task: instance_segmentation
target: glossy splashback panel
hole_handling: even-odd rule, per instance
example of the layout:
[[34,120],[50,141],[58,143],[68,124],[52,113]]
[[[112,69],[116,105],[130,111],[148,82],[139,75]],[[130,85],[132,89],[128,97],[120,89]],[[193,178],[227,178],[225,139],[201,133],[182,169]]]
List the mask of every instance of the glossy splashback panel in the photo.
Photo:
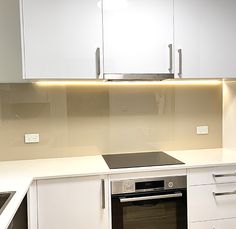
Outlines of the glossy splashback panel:
[[[43,87],[32,84],[0,84],[0,160],[8,160],[76,156],[156,150],[171,150],[221,147],[221,137],[222,99],[221,86],[148,86],[71,86],[59,86]],[[40,133],[40,144],[24,144],[24,133]],[[196,126],[209,125],[209,135],[196,136]]]

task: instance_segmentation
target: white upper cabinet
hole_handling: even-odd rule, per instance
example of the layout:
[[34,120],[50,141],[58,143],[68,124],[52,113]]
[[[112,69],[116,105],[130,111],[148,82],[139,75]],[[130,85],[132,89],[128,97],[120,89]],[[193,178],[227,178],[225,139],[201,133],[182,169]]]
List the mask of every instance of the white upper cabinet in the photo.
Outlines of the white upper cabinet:
[[[227,77],[236,77],[236,68],[235,59],[236,47],[235,43],[236,35],[236,29],[235,25],[236,21],[236,0],[175,0],[175,35],[176,77],[178,77],[182,67],[182,75],[185,78],[205,78],[220,77],[218,78]],[[181,49],[182,53],[182,58],[179,56],[178,49]],[[181,65],[181,58],[182,60],[182,66]]]
[[103,6],[104,12],[104,73],[114,74],[121,73],[131,74],[132,73],[170,73],[171,69],[171,51],[169,45],[173,45],[173,0],[104,0]]
[[22,41],[23,61],[23,77],[26,79],[37,79],[50,78],[60,79],[64,78],[71,79],[96,79],[102,70],[101,68],[102,34],[102,10],[97,4],[97,0],[21,0],[21,6]]
[[102,78],[103,74],[160,74],[175,73],[176,78],[180,77],[187,78],[225,78],[236,77],[236,67],[234,55],[236,51],[235,41],[236,37],[235,23],[236,19],[236,0],[230,0],[21,0],[21,22],[23,69],[23,79],[93,79]]

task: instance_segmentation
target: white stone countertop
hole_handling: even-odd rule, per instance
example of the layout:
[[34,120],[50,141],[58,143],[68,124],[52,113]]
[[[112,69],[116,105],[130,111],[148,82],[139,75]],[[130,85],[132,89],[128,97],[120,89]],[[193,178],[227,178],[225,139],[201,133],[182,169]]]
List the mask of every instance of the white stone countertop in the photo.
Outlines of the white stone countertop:
[[28,190],[33,180],[59,178],[82,176],[100,175],[135,172],[166,170],[179,169],[185,169],[203,167],[210,167],[230,165],[236,165],[236,150],[220,148],[218,149],[186,150],[182,151],[167,151],[168,154],[185,163],[182,165],[160,166],[125,169],[120,169],[110,170],[101,156],[76,157],[72,158],[65,158],[43,159],[33,160],[11,161],[6,161],[0,162],[0,192],[11,191],[16,191],[16,193],[0,216],[0,229],[7,229],[7,228],[15,214],[20,204]]

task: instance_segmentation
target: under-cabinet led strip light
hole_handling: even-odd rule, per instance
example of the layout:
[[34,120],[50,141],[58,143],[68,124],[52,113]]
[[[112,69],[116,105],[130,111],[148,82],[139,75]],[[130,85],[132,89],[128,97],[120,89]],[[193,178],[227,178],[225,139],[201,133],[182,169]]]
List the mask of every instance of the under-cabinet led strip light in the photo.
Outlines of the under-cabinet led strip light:
[[155,81],[118,81],[114,82],[104,81],[99,81],[69,80],[44,80],[46,81],[42,81],[32,82],[37,85],[42,86],[150,86],[156,86],[154,85],[161,86],[182,86],[186,85],[199,86],[204,86],[219,85],[223,82],[220,80],[175,80]]

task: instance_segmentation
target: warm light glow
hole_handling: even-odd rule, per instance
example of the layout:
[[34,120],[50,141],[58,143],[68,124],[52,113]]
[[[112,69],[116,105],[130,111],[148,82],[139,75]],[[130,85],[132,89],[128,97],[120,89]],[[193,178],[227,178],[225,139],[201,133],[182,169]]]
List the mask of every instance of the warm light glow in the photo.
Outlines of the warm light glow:
[[171,85],[175,86],[180,85],[191,85],[195,86],[194,85],[198,86],[199,84],[199,86],[204,85],[202,86],[206,85],[204,86],[213,85],[219,85],[223,82],[220,80],[209,80],[211,79],[207,80],[180,80],[176,79],[174,80],[170,80],[162,81],[161,80],[160,85]]
[[106,10],[120,10],[128,7],[128,1],[126,0],[103,0],[103,3],[102,2],[102,0],[99,0],[97,4],[100,9],[102,8],[102,4],[103,4],[103,9]]
[[76,85],[74,86],[81,85],[86,85],[84,86],[91,85],[95,85],[95,86],[99,85],[103,85],[105,83],[102,81],[92,81],[80,80],[82,81],[78,80],[51,80],[53,81],[44,80],[46,81],[42,81],[32,82],[40,86],[71,86]]
[[71,80],[61,80],[55,81],[57,80],[51,81],[41,81],[33,82],[36,84],[40,86],[150,86],[180,86],[190,85],[195,86],[204,86],[219,85],[223,82],[220,80],[181,80],[175,79],[177,80],[154,81],[105,81],[101,80],[97,81]]

